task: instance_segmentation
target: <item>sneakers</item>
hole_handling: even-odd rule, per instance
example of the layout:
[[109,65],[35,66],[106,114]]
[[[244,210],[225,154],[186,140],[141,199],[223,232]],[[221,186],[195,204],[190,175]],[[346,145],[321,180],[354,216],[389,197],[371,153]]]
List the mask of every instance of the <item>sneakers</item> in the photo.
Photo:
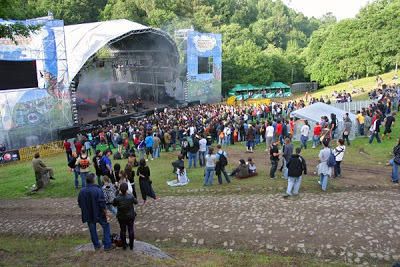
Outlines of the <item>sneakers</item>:
[[318,181],[318,184],[321,185],[321,181]]
[[285,194],[284,196],[283,194],[283,198],[287,198],[291,196],[289,194]]

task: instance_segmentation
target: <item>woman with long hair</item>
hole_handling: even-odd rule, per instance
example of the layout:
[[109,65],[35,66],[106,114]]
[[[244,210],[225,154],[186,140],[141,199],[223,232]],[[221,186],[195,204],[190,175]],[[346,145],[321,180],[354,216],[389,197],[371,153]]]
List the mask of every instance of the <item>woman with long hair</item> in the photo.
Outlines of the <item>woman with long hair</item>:
[[139,177],[139,181],[140,189],[143,201],[143,204],[145,204],[148,196],[154,199],[157,199],[156,195],[152,187],[152,182],[150,178],[150,169],[146,164],[146,162],[144,158],[140,160],[138,169],[137,170],[137,176]]

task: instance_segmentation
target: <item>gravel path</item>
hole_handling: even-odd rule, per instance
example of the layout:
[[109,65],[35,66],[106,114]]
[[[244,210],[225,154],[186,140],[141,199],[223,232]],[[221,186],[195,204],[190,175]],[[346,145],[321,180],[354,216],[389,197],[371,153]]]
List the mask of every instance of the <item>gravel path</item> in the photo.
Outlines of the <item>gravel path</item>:
[[[318,257],[341,259],[347,262],[365,264],[371,259],[386,261],[400,260],[400,190],[387,190],[383,191],[365,191],[324,194],[304,194],[295,199],[284,199],[279,195],[245,195],[166,197],[156,202],[152,202],[137,208],[138,216],[136,224],[137,239],[159,243],[166,242],[176,242],[186,246],[224,247],[231,249],[246,248],[258,251],[274,251],[282,253],[310,253]],[[33,235],[31,234],[50,235],[88,234],[87,228],[80,220],[80,212],[75,199],[26,199],[24,200],[0,200],[0,233]],[[112,224],[113,232],[119,232],[114,218]]]

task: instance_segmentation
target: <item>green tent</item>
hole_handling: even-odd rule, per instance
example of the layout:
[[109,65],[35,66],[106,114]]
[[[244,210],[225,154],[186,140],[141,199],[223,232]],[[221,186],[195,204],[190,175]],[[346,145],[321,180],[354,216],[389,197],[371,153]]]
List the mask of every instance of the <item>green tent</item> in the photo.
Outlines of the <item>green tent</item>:
[[290,89],[290,86],[287,85],[281,82],[272,82],[270,86],[268,87],[271,89]]

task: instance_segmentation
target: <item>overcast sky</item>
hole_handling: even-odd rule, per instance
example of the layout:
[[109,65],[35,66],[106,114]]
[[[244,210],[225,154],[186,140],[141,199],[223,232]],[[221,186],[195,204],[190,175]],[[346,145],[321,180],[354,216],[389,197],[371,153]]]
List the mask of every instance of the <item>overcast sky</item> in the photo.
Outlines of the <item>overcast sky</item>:
[[366,0],[282,0],[289,6],[302,13],[309,17],[313,16],[317,18],[328,12],[332,12],[339,20],[346,18],[350,18],[355,17],[359,10],[366,5],[370,1]]

